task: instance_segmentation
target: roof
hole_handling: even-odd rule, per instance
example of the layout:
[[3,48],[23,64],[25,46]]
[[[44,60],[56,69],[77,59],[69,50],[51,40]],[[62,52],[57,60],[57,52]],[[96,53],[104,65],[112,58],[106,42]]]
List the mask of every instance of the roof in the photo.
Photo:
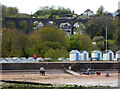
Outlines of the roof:
[[33,60],[34,58],[33,57],[29,57],[28,60]]
[[86,50],[81,50],[80,53],[82,53],[86,51],[87,52]]
[[93,51],[92,52],[92,53],[101,52],[100,50],[95,50]]
[[89,9],[88,9],[84,12],[94,12],[92,11]]
[[83,53],[85,51],[80,51],[80,53]]
[[14,63],[14,60],[11,58],[5,58],[8,62],[9,63]]
[[9,63],[4,59],[0,61],[0,63]]
[[119,50],[115,53],[120,54],[120,50]]
[[22,63],[22,61],[19,57],[18,59],[14,60],[15,63]]
[[70,53],[72,54],[80,51],[76,50],[72,50]]
[[108,53],[112,50],[106,50],[102,53]]

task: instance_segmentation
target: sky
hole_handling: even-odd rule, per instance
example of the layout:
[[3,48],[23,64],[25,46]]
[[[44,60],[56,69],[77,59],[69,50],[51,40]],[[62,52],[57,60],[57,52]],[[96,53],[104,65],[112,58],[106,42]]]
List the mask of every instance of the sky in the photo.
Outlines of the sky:
[[0,0],[0,4],[5,5],[9,7],[17,7],[19,9],[19,13],[23,13],[32,14],[37,11],[40,7],[47,6],[52,7],[50,6],[54,6],[56,7],[61,6],[65,8],[70,8],[70,9],[75,11],[75,13],[79,14],[83,13],[86,9],[89,9],[95,12],[93,13],[97,13],[96,12],[101,5],[104,6],[105,11],[114,12],[118,9],[118,3],[120,0]]

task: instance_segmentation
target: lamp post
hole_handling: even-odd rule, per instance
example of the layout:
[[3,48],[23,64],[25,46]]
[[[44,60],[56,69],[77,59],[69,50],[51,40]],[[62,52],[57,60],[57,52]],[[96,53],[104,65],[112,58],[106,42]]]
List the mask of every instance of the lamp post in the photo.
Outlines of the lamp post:
[[107,51],[107,26],[106,28],[106,53]]

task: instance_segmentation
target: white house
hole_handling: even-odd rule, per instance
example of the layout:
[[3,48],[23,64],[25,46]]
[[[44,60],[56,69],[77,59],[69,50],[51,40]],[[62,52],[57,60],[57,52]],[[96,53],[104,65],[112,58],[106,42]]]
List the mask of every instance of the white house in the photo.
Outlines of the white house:
[[111,61],[114,60],[114,54],[111,50],[107,50],[103,52],[103,60],[107,60]]
[[77,50],[72,50],[70,53],[70,61],[80,61],[80,52]]
[[120,60],[120,51],[119,49],[116,53],[116,60]]
[[84,11],[83,15],[86,16],[88,16],[89,17],[94,15],[94,12],[89,9],[85,10],[87,11]]
[[81,61],[88,61],[89,59],[89,53],[86,51],[80,51],[80,57]]
[[98,50],[95,50],[91,52],[91,59],[94,60],[99,60],[97,61],[102,60],[102,52]]

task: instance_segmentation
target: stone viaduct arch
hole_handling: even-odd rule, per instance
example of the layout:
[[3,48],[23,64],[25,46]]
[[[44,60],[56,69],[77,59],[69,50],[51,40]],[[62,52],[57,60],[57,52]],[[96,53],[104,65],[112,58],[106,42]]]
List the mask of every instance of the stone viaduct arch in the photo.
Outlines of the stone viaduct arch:
[[30,29],[32,29],[32,23],[35,21],[41,22],[45,25],[44,26],[50,21],[52,21],[56,23],[58,28],[59,28],[61,23],[63,23],[67,22],[71,24],[71,35],[74,35],[74,24],[78,22],[80,22],[84,24],[85,23],[90,19],[51,19],[47,18],[49,19],[34,18],[5,18],[5,21],[11,20],[11,21],[15,22],[16,26],[16,29],[18,29],[18,26],[19,22],[24,20],[27,21],[28,24]]

